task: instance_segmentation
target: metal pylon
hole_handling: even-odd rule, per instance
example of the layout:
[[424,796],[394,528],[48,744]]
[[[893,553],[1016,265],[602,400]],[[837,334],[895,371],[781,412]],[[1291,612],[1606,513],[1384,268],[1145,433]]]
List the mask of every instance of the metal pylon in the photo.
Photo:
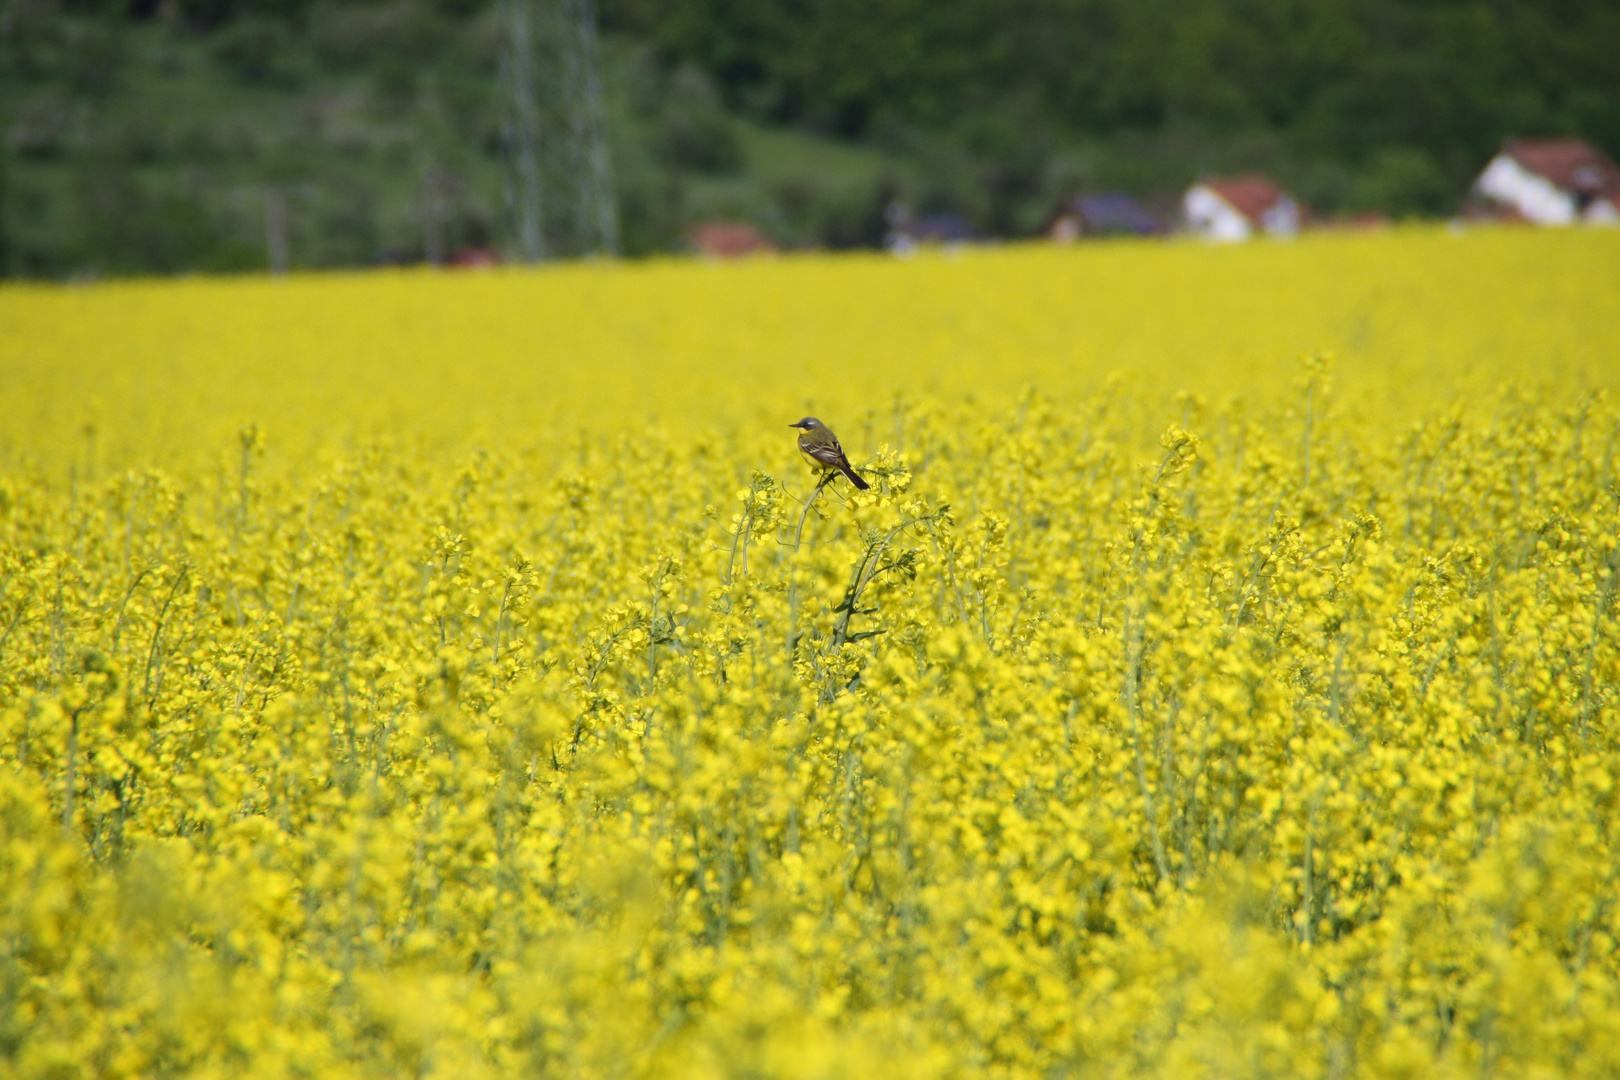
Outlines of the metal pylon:
[[520,257],[531,262],[553,255],[618,254],[619,228],[600,72],[600,54],[594,0],[502,0],[501,14],[505,41],[501,63],[504,143],[508,160],[507,201]]
[[619,250],[619,233],[616,203],[606,131],[606,120],[600,74],[599,46],[594,0],[561,0],[565,41],[563,52],[567,110],[572,144],[571,155],[574,175],[576,238],[582,252],[616,256]]
[[526,262],[535,263],[546,256],[545,225],[541,165],[542,135],[539,40],[534,0],[501,0],[500,13],[504,40],[499,69],[503,107],[502,130],[507,169],[505,197],[519,257]]

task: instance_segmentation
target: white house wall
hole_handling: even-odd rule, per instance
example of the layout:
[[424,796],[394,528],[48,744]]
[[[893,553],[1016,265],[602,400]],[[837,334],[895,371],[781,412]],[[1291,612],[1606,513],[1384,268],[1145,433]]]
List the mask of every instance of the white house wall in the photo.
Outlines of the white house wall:
[[1589,224],[1609,226],[1620,225],[1620,207],[1608,199],[1595,199],[1582,214],[1582,221]]
[[1247,240],[1253,231],[1248,220],[1210,188],[1201,184],[1194,184],[1183,198],[1183,214],[1190,230],[1209,240],[1221,242],[1235,242]]
[[1513,207],[1527,220],[1542,225],[1566,225],[1576,221],[1576,207],[1574,198],[1543,177],[1528,170],[1508,154],[1500,154],[1489,163],[1476,183],[1476,189],[1489,198]]
[[1262,226],[1269,235],[1280,237],[1291,237],[1298,234],[1300,227],[1300,215],[1298,204],[1289,196],[1285,194],[1262,213]]

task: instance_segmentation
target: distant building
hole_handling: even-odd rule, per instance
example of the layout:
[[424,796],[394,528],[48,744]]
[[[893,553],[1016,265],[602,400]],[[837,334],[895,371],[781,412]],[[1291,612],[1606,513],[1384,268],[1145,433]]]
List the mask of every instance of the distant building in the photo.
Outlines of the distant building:
[[1047,231],[1048,238],[1058,242],[1070,242],[1082,236],[1154,235],[1163,230],[1157,217],[1130,195],[1119,191],[1079,195],[1065,203],[1060,209]]
[[1260,176],[1247,176],[1206,179],[1189,188],[1182,200],[1182,211],[1188,230],[1209,240],[1230,242],[1247,240],[1258,231],[1275,237],[1291,237],[1299,232],[1302,217],[1301,208],[1295,199],[1271,180]]
[[697,254],[711,258],[726,259],[761,253],[771,253],[777,251],[776,247],[757,227],[745,222],[708,221],[692,226],[687,235],[688,241]]
[[1593,224],[1620,224],[1620,169],[1597,149],[1577,138],[1507,140],[1473,185],[1476,193],[1529,222],[1542,225]]
[[449,265],[456,268],[473,269],[491,268],[500,265],[500,254],[489,247],[462,247],[449,259]]
[[968,220],[962,215],[951,210],[917,216],[910,224],[910,235],[921,244],[954,244],[965,243],[976,239],[976,231]]
[[914,252],[919,246],[930,245],[953,247],[977,240],[977,232],[964,216],[954,211],[945,211],[916,215],[903,203],[893,202],[885,210],[885,220],[888,226],[883,242],[885,249],[895,254],[904,255]]

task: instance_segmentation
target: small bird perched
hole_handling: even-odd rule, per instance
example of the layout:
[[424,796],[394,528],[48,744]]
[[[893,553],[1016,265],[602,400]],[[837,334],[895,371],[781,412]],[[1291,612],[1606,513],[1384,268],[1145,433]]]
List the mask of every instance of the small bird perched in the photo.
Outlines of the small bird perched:
[[805,417],[789,427],[803,429],[798,439],[798,447],[813,466],[823,471],[836,470],[841,472],[860,490],[867,490],[870,485],[854,472],[837,438],[832,431],[814,417]]

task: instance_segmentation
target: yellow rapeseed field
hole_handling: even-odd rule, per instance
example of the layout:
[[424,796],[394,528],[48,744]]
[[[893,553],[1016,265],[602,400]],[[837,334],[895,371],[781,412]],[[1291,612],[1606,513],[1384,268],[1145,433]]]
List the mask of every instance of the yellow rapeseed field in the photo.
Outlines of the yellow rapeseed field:
[[[1610,1077],[1620,1074],[1620,416],[1620,232],[1416,229],[1221,249],[1171,242],[699,264],[688,262],[0,289],[0,1075],[44,1077]],[[816,484],[786,426],[809,412],[831,424],[872,490]]]

